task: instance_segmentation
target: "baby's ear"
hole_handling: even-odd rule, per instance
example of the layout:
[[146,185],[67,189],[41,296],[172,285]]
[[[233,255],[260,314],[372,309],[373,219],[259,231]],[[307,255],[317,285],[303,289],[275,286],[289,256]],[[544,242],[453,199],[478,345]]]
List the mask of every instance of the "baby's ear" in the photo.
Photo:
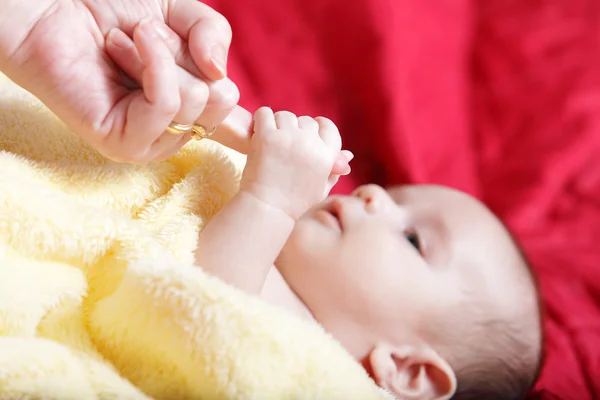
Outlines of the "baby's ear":
[[376,383],[381,387],[389,391],[400,399],[417,400],[427,399],[438,400],[450,399],[456,390],[456,377],[451,367],[439,354],[429,347],[415,347],[411,346],[393,347],[385,345],[378,345],[369,355],[368,362]]

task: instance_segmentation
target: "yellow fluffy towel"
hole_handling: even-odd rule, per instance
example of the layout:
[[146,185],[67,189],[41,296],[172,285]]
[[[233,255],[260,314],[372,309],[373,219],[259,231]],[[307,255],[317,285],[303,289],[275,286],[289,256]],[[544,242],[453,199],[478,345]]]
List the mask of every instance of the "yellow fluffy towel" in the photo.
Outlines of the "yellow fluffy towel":
[[143,166],[121,165],[105,160],[76,137],[36,99],[0,75],[0,399],[53,399],[57,400],[118,399],[378,399],[387,398],[348,354],[318,326],[290,316],[285,311],[247,295],[209,275],[194,265],[193,256],[198,232],[236,191],[244,159],[207,140],[190,144],[168,162]]

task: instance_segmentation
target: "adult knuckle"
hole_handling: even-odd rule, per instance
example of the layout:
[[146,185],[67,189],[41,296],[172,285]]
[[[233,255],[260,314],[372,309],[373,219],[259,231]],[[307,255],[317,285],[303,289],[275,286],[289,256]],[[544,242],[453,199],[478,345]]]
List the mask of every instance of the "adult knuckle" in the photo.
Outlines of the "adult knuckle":
[[225,106],[230,107],[234,107],[239,101],[240,97],[240,93],[238,87],[232,82],[231,82],[226,91],[223,92],[222,99],[222,104]]
[[165,96],[162,100],[163,103],[161,107],[163,113],[168,116],[172,116],[176,114],[180,110],[181,106],[181,96]]
[[238,102],[240,97],[240,93],[238,87],[230,79],[226,78],[212,85],[210,95],[211,103],[215,104],[219,104],[222,108],[231,108],[235,106]]
[[229,104],[232,106],[234,106],[239,102],[240,98],[240,93],[239,89],[237,85],[233,84],[228,98]]

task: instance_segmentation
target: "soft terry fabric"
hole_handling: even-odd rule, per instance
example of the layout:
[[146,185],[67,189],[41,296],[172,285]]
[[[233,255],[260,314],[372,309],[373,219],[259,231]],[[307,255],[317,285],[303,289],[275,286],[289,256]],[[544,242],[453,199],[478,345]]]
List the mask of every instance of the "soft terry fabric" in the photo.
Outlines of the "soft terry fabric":
[[201,271],[192,262],[198,231],[237,190],[242,159],[207,141],[192,144],[169,162],[144,166],[119,165],[106,161],[76,138],[32,97],[0,75],[0,399],[39,398],[55,400],[120,399],[381,399],[386,397],[367,376],[361,366],[315,324],[296,319],[284,311],[242,293]]
[[232,24],[233,40],[229,74],[240,87],[242,104],[252,109],[265,104],[301,114],[330,116],[339,126],[345,143],[356,155],[351,176],[342,180],[337,190],[348,193],[357,184],[372,182],[387,184],[430,182],[445,184],[470,192],[487,202],[515,231],[540,276],[547,313],[547,361],[535,394],[544,399],[600,400],[600,130],[600,3],[596,0],[283,0],[268,2],[261,0],[209,0]]

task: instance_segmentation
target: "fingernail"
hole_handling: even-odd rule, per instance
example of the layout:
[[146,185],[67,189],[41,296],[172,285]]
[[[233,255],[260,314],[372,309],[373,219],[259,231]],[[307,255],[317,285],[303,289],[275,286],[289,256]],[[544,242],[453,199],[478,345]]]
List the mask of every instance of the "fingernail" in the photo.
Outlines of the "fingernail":
[[347,150],[346,150],[344,155],[345,155],[347,161],[349,162],[354,159],[354,154],[351,152]]
[[221,75],[221,79],[226,77],[226,63],[227,53],[225,49],[222,45],[216,45],[211,48],[211,61],[214,67],[218,70]]
[[121,31],[117,28],[112,28],[108,33],[106,38],[107,42],[109,42],[113,45],[120,48],[124,49],[128,49],[133,46],[133,42],[129,39],[125,33]]
[[140,21],[139,26],[140,30],[141,29],[151,37],[160,39],[165,40],[169,38],[168,32],[163,24],[156,20],[151,17],[146,17]]

